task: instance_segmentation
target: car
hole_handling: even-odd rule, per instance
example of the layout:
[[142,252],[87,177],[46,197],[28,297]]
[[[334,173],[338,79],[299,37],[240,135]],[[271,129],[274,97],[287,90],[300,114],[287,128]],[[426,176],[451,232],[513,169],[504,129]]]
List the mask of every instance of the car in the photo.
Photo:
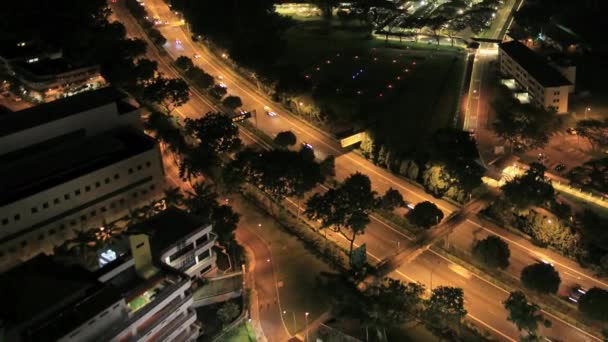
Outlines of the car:
[[568,300],[569,300],[577,304],[580,298],[581,297],[586,294],[587,290],[579,285],[576,285],[571,288],[570,294],[568,296]]
[[181,40],[177,39],[175,41],[176,46],[177,45],[181,45]]
[[273,117],[277,116],[277,113],[273,111],[269,110],[267,110],[265,111],[268,116]]
[[312,145],[306,142],[303,142],[302,145],[304,148],[313,149]]
[[556,165],[554,169],[555,171],[560,173],[565,170],[566,166],[564,164],[560,163]]
[[201,55],[197,53],[192,56],[196,59],[202,58],[201,57]]
[[566,130],[568,134],[573,135],[577,135],[578,133],[576,129],[572,127],[571,127]]

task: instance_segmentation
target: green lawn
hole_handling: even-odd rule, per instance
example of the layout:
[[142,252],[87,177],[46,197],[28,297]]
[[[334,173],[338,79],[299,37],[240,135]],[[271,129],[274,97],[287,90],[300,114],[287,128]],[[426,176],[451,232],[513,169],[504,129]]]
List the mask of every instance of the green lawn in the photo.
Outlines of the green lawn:
[[218,341],[225,342],[256,342],[256,337],[253,330],[252,326],[248,323],[241,323],[229,331],[224,334]]
[[464,54],[444,48],[439,50],[433,45],[414,44],[410,46],[396,42],[386,43],[382,40],[369,37],[368,31],[356,26],[345,29],[335,22],[307,20],[297,22],[286,34],[288,47],[284,62],[298,65],[302,71],[312,82],[315,89],[312,96],[316,104],[327,113],[337,131],[352,128],[348,126],[370,127],[380,137],[391,145],[403,151],[410,150],[436,130],[451,125],[458,107],[460,85],[464,74]]

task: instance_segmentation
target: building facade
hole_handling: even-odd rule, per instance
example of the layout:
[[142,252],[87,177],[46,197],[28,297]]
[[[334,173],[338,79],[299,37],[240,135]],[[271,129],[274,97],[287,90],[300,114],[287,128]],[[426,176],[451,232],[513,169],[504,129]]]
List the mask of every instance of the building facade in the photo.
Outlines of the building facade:
[[574,89],[574,85],[559,72],[553,68],[539,56],[523,44],[517,41],[510,41],[499,44],[499,60],[500,70],[503,75],[514,78],[518,85],[527,92],[535,105],[550,110],[554,110],[558,113],[568,113],[568,99],[570,91]]
[[[131,126],[138,121],[139,109],[123,113],[110,110],[118,106],[105,104],[79,111],[67,103],[54,104],[50,103],[41,106],[49,106],[51,110],[35,109],[9,114],[9,118],[0,119],[0,187],[3,191],[0,195],[0,270],[8,268],[41,252],[52,252],[54,247],[73,237],[76,231],[98,228],[106,222],[111,222],[126,215],[133,209],[157,199],[161,196],[164,183],[164,171],[159,148],[154,140]],[[95,91],[63,100],[76,106],[80,103],[94,104]],[[60,116],[55,110],[66,110],[72,108],[71,112],[62,112]],[[26,142],[31,144],[17,146]]]

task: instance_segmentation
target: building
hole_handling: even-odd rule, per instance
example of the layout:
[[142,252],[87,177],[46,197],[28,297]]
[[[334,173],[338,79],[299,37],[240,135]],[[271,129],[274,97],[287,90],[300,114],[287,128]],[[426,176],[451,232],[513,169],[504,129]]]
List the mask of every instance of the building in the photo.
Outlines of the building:
[[217,237],[212,231],[211,224],[197,217],[174,208],[170,208],[164,212],[141,223],[127,229],[131,239],[135,239],[144,245],[149,245],[152,257],[161,260],[166,264],[187,274],[192,277],[202,276],[215,268],[216,256],[212,248],[215,244]]
[[39,101],[50,101],[100,87],[106,83],[101,75],[99,66],[95,65],[76,66],[64,57],[61,50],[46,46],[36,41],[0,41],[0,73],[10,77],[22,88],[22,94]]
[[4,304],[0,312],[0,340],[19,342],[34,341],[193,341],[198,337],[200,329],[195,312],[192,308],[191,279],[186,275],[163,265],[139,264],[131,257],[117,261],[95,273],[73,266],[64,266],[52,260],[49,256],[40,255],[0,276],[0,297]]
[[0,269],[4,269],[44,251],[51,252],[55,246],[72,237],[77,230],[97,228],[105,222],[110,222],[128,214],[130,210],[159,198],[164,184],[164,172],[160,152],[155,141],[131,126],[138,123],[139,110],[112,89],[101,89],[0,117],[0,217]]
[[574,89],[574,85],[557,70],[553,68],[541,57],[521,43],[515,40],[499,44],[499,58],[500,70],[502,74],[515,79],[519,86],[525,90],[532,99],[533,104],[548,110],[553,109],[558,113],[568,113],[568,100],[569,92]]

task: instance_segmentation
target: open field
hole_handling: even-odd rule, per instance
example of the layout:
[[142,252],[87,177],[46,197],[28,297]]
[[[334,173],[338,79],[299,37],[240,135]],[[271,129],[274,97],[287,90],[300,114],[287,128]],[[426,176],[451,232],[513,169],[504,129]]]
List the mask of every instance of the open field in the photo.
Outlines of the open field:
[[367,30],[360,26],[350,25],[346,28],[334,22],[310,19],[298,22],[286,33],[289,49],[283,61],[287,64],[296,64],[313,84],[312,100],[338,129],[359,128],[371,128],[379,138],[403,151],[410,150],[436,130],[448,126],[453,122],[458,104],[460,86],[464,72],[464,54],[444,46],[439,49],[433,45],[408,45],[371,38]]

